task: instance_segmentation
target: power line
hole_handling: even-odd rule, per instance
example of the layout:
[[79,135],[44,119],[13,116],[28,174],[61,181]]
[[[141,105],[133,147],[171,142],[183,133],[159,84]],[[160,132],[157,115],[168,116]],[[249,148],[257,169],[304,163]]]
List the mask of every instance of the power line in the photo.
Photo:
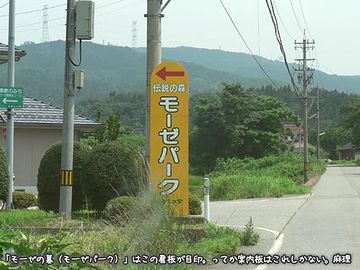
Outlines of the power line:
[[277,6],[275,2],[273,2],[274,6],[280,20],[281,24],[283,27],[285,31],[290,38],[290,39],[295,40],[295,38],[290,34],[285,25],[280,15],[280,11],[279,13]]
[[[17,13],[14,15],[24,15],[38,12],[42,12],[43,11],[43,7],[42,9],[31,10],[29,11]],[[59,7],[66,6],[66,4],[61,4],[59,5],[51,6],[47,8],[48,10],[51,9],[57,8]],[[10,15],[6,14],[2,14],[4,15],[0,15],[0,17],[7,17]]]
[[301,26],[298,18],[296,14],[295,10],[293,6],[292,0],[290,0],[291,7],[297,23],[299,27],[301,34],[303,32],[303,28]]
[[117,4],[124,1],[125,0],[116,0],[118,1],[114,1],[107,4],[102,5],[96,8],[99,9],[104,8],[112,5]]
[[275,12],[274,6],[272,0],[266,0],[267,7],[269,11],[272,22],[274,26],[275,33],[276,39],[280,47],[280,50],[284,58],[284,62],[288,73],[290,77],[292,85],[296,93],[300,95],[303,95],[296,85],[292,74],[291,73],[287,60],[286,54],[284,49],[282,41],[281,36],[279,29],[278,23]]
[[313,39],[309,30],[306,19],[305,18],[305,17],[301,1],[299,0],[300,7],[301,9],[302,15],[305,25],[307,31],[311,39]]
[[[98,15],[95,16],[97,17],[102,16],[107,14],[133,6],[145,0],[140,0],[138,1],[133,3],[122,7],[118,9],[112,10],[108,12],[103,13]],[[17,26],[16,28],[22,28],[35,25],[42,24],[44,23],[42,22],[33,22],[35,23],[31,23]],[[115,1],[102,6],[97,7],[96,10],[99,9],[112,5],[117,4],[124,1],[125,0],[117,0],[119,1]],[[65,17],[67,16],[62,16],[51,19],[49,19],[48,22],[67,18]],[[0,28],[0,31],[7,31],[7,28]],[[20,32],[32,31],[34,30],[24,30]],[[59,7],[57,6],[53,6],[52,8]],[[31,13],[35,12],[35,10],[31,12]],[[50,9],[50,7],[46,8],[49,9]],[[0,15],[1,18],[3,16],[1,15]],[[44,9],[40,10],[43,11],[43,10]],[[27,15],[29,13],[28,11]],[[38,11],[37,9],[36,12]]]
[[0,7],[1,8],[2,8],[8,5],[10,3],[6,3],[1,6]]
[[279,88],[277,85],[271,78],[262,66],[251,50],[246,41],[239,30],[233,19],[227,9],[222,0],[220,0],[220,2],[222,5],[227,15],[232,23],[238,34],[242,40],[253,58],[265,75],[273,85],[275,88]]

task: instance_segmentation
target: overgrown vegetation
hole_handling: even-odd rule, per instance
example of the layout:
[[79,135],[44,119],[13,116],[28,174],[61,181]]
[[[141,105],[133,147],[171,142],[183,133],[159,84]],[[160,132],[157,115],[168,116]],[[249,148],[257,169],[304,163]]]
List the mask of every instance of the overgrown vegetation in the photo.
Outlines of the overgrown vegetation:
[[[296,154],[283,154],[285,155],[270,156],[259,159],[222,159],[218,160],[215,170],[210,175],[211,181],[212,199],[219,200],[227,200],[245,198],[281,196],[285,194],[303,194],[309,192],[309,188],[301,185],[303,177],[303,156]],[[317,161],[314,157],[310,159],[310,175],[320,174],[324,172],[325,166],[321,161]]]
[[190,147],[191,149],[190,162],[194,169],[199,173],[205,173],[210,171],[214,168],[217,158],[230,158],[235,157],[239,158],[250,157],[259,158],[267,155],[281,153],[286,147],[283,141],[283,123],[287,121],[293,123],[298,123],[299,119],[284,103],[274,98],[265,96],[258,95],[253,89],[244,89],[240,84],[225,84],[223,91],[218,95],[212,98],[202,99],[199,104],[195,109],[195,114],[194,123],[195,127],[191,135]]
[[[0,252],[12,250],[12,253],[21,256],[32,252],[34,256],[49,253],[53,254],[55,259],[62,253],[77,256],[81,254],[97,254],[102,257],[111,254],[118,254],[123,260],[126,255],[131,263],[131,256],[139,254],[144,255],[175,254],[179,256],[186,254],[195,254],[209,258],[223,254],[234,254],[240,245],[240,233],[227,228],[220,228],[213,225],[207,227],[199,226],[192,229],[204,232],[205,237],[195,241],[189,238],[188,227],[183,225],[178,225],[171,216],[170,211],[161,198],[155,196],[149,191],[144,193],[136,199],[131,211],[129,219],[126,225],[120,228],[118,224],[108,223],[104,224],[100,227],[94,227],[95,230],[84,232],[71,232],[49,235],[42,235],[36,236],[7,229],[0,232]],[[44,211],[12,211],[10,212],[0,212],[0,220],[6,215],[17,212],[22,214],[27,213],[33,220],[37,219],[54,218],[53,214],[46,216]],[[146,269],[193,269],[193,267],[183,264],[175,266],[148,265]],[[24,264],[21,269],[53,269],[35,264],[34,268]],[[103,270],[111,268],[108,264],[98,263],[97,268]],[[123,267],[127,269],[143,269],[132,264]],[[20,215],[13,217],[12,222],[19,222]],[[4,262],[0,269],[11,269]],[[83,269],[76,265],[71,265],[69,269]],[[59,264],[54,264],[55,269],[59,269]]]

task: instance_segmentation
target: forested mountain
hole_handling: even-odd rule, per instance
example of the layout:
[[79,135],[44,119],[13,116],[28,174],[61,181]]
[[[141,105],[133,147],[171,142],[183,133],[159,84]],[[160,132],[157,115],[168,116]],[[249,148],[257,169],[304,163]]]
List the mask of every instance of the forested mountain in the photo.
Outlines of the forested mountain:
[[[84,41],[82,51],[82,64],[80,68],[85,70],[85,87],[77,96],[77,101],[84,101],[90,99],[99,99],[107,97],[111,93],[125,93],[137,91],[144,92],[146,69],[146,59],[144,49],[132,49],[127,47],[107,46]],[[222,83],[240,82],[244,87],[252,87],[259,88],[270,83],[264,76],[250,55],[216,50],[181,47],[177,48],[163,48],[163,61],[172,60],[182,62],[190,74],[191,94],[195,94],[200,92],[219,91],[222,87]],[[65,44],[62,40],[40,44],[28,43],[21,46],[28,54],[16,64],[16,85],[24,87],[26,95],[44,100],[51,99],[61,107],[63,96],[64,64],[64,48]],[[360,76],[340,76],[330,75],[317,71],[314,77],[319,79],[319,86],[328,89],[335,89],[356,92],[360,83]],[[283,62],[260,58],[261,63],[278,85],[287,85],[289,80]],[[0,84],[4,85],[6,81],[6,65],[1,65],[0,70]],[[79,49],[77,46],[77,56],[76,63],[79,59]]]
[[[90,100],[82,102],[77,106],[77,112],[95,119],[97,111],[101,112],[104,119],[112,114],[116,114],[120,115],[121,122],[125,125],[130,127],[140,134],[144,129],[145,109],[145,94],[140,92],[138,93],[117,93],[113,92],[106,98],[99,100]],[[329,91],[322,89],[320,91],[320,116],[322,130],[332,124],[339,124],[344,120],[344,116],[340,111],[341,105],[350,103],[355,100],[358,95],[339,92],[335,90]],[[294,94],[290,87],[287,86],[276,89],[271,86],[266,86],[255,90],[261,95],[274,97],[282,101],[293,111],[301,117],[303,113],[303,107],[302,98]],[[200,92],[190,96],[190,129],[193,125],[193,116],[195,112],[194,108],[198,103],[200,99],[207,98],[218,93]],[[314,104],[310,109],[310,115],[315,113],[316,107],[316,89],[309,91],[310,105]],[[316,119],[312,118],[309,122],[309,128],[315,128]]]

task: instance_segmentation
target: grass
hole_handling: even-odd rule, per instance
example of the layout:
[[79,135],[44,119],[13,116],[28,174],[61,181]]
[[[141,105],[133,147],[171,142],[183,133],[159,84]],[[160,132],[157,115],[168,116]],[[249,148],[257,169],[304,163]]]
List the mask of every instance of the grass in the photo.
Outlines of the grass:
[[[102,256],[113,254],[118,254],[122,258],[139,254],[144,255],[175,254],[179,256],[186,254],[200,255],[209,258],[223,254],[233,254],[240,246],[240,233],[227,228],[200,225],[177,225],[170,216],[168,210],[161,200],[148,192],[139,198],[136,205],[133,209],[132,215],[127,225],[121,228],[114,224],[102,222],[102,226],[95,226],[99,222],[93,212],[83,210],[72,215],[81,219],[70,221],[76,223],[87,221],[94,226],[92,230],[85,232],[81,231],[67,232],[45,235],[34,235],[9,230],[0,230],[0,252],[7,249],[11,246],[23,249],[27,252],[39,255],[46,251],[52,253],[57,257],[60,253],[73,254],[98,254]],[[42,226],[47,223],[56,222],[59,217],[55,214],[42,211],[35,211],[26,210],[22,211],[0,212],[0,219],[4,224],[16,226],[28,226],[38,224]],[[124,269],[195,269],[194,266],[182,264],[165,266],[153,265],[144,266],[129,265]],[[195,243],[192,239],[188,238],[187,229],[206,230],[206,236]],[[108,264],[97,264],[99,270],[112,269]],[[29,268],[25,265],[22,269],[48,269],[44,267]],[[69,269],[86,269],[71,265]],[[125,266],[118,265],[115,270]]]
[[14,210],[8,211],[0,211],[0,227],[7,226],[14,226],[18,227],[27,226],[39,226],[46,225],[49,221],[57,219],[58,215],[52,212],[48,212],[41,210]]
[[336,165],[334,164],[345,165],[356,165],[356,161],[354,160],[332,160],[328,162],[328,164],[332,164]]
[[186,243],[179,246],[178,252],[181,254],[198,254],[205,257],[209,261],[213,257],[219,256],[225,254],[231,255],[235,253],[240,246],[240,241],[241,233],[225,227],[218,227],[214,225],[210,225],[207,230],[207,237],[194,244],[190,244]]
[[[219,160],[215,169],[209,176],[211,180],[211,198],[215,200],[228,200],[246,198],[279,197],[288,194],[305,194],[310,192],[310,188],[301,185],[303,177],[303,158],[301,155],[290,154],[279,156],[271,156],[256,160],[252,159],[239,159]],[[310,166],[310,176],[323,173],[325,169],[325,164],[311,157]]]
[[195,195],[200,199],[202,199],[204,195],[203,196],[203,192],[204,186],[203,188],[204,182],[204,177],[200,176],[190,175],[189,178],[189,185],[190,193],[191,193]]

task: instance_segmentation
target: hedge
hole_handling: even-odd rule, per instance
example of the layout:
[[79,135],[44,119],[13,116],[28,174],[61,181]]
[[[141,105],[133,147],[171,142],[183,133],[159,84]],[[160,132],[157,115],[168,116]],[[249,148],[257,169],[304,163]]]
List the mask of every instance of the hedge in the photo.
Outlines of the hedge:
[[0,146],[0,200],[5,201],[7,200],[8,194],[8,171],[7,158],[5,153],[3,149]]
[[31,193],[27,192],[15,191],[13,194],[13,203],[15,208],[18,209],[25,209],[32,206],[37,206],[37,200],[36,196]]
[[86,170],[85,173],[85,178],[87,179],[86,192],[90,200],[92,207],[97,210],[103,210],[109,200],[121,196],[136,196],[144,187],[146,182],[145,163],[139,148],[132,144],[125,142],[119,142],[115,141],[101,144],[95,146],[85,163]]
[[[39,194],[38,197],[40,210],[41,209],[49,211],[49,210],[59,212],[60,179],[61,157],[61,150],[62,144],[59,143],[54,145],[46,152],[41,161],[38,173],[38,181],[37,186]],[[73,185],[72,206],[72,210],[75,211],[84,207],[85,197],[83,185],[84,179],[83,177],[84,163],[86,157],[90,152],[90,147],[80,142],[74,142],[73,169]]]

